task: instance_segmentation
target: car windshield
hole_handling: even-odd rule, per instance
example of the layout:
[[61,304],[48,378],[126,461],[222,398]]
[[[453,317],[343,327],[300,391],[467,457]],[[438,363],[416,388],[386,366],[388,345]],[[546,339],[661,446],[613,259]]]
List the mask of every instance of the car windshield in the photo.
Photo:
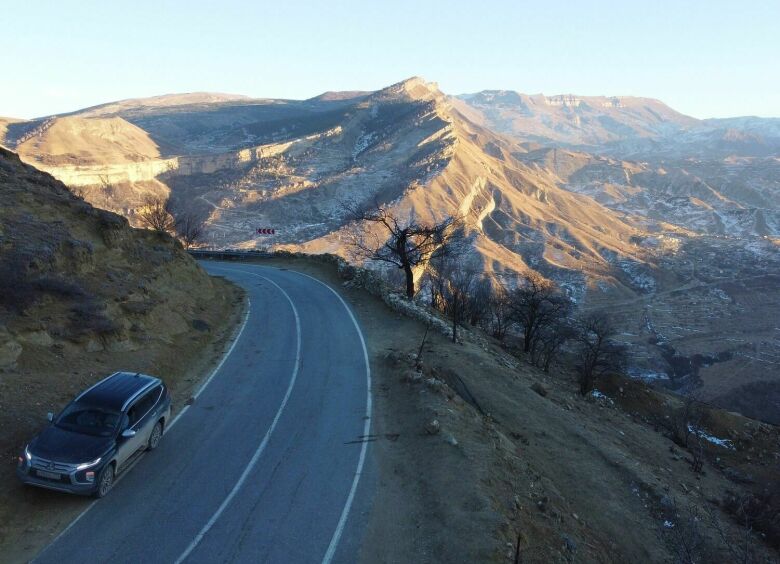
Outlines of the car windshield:
[[69,406],[62,412],[56,420],[55,425],[60,428],[73,432],[95,436],[104,437],[110,437],[116,430],[120,420],[120,413],[87,405],[75,403]]

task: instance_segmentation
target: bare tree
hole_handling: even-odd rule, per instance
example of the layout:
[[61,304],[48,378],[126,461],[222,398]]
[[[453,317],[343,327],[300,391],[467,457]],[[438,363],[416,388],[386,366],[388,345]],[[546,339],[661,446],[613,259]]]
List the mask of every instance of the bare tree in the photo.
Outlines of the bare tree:
[[654,417],[654,424],[661,428],[665,433],[674,443],[683,448],[688,448],[692,445],[691,437],[697,436],[696,431],[699,427],[704,415],[695,393],[691,393],[683,398],[683,405],[679,408],[674,410],[671,415],[666,415],[660,414]]
[[[736,531],[732,532],[727,531],[716,508],[707,505],[702,509],[690,502],[681,508],[673,498],[669,510],[669,520],[665,520],[664,534],[672,551],[675,563],[686,564],[701,564],[707,562],[730,562],[742,564],[753,564],[759,561],[759,554],[752,519],[745,509],[751,497],[740,497],[734,501],[738,504],[737,524]],[[707,532],[715,532],[714,536]]]
[[[751,494],[731,496],[726,500],[727,510],[732,516],[738,525],[737,535],[732,535],[728,533],[718,517],[715,508],[709,506],[708,511],[710,521],[718,536],[733,562],[741,564],[753,564],[759,562],[759,553],[755,533],[758,532],[771,543],[771,531],[761,527],[761,516],[767,518],[765,525],[774,522],[777,528],[778,512],[770,506],[766,497],[762,499]],[[772,494],[768,494],[770,498]]]
[[490,314],[490,302],[492,294],[492,287],[491,280],[486,276],[476,276],[476,269],[475,274],[476,278],[466,303],[466,316],[471,326],[481,326]]
[[446,300],[445,298],[447,282],[446,275],[434,267],[429,267],[426,271],[424,279],[423,278],[430,295],[430,307],[443,313],[446,311]]
[[672,498],[669,517],[673,520],[664,520],[665,526],[664,532],[672,552],[674,564],[702,564],[707,561],[710,552],[705,533],[704,516],[699,508],[692,504],[680,509],[674,499]]
[[625,349],[612,341],[615,331],[607,315],[603,312],[594,312],[580,319],[578,324],[579,360],[576,367],[579,377],[581,395],[585,395],[592,390],[596,379],[610,372],[618,372],[623,369],[625,358]]
[[169,233],[173,231],[175,226],[175,221],[172,214],[170,213],[168,203],[165,199],[151,197],[146,199],[144,206],[139,213],[139,218],[143,225],[159,233]]
[[103,196],[104,200],[104,206],[106,209],[110,208],[111,201],[112,201],[115,195],[115,189],[108,175],[99,175],[99,178],[101,186],[101,192]]
[[550,366],[557,356],[563,346],[566,342],[575,338],[577,334],[572,327],[562,318],[558,318],[553,320],[538,331],[533,340],[531,348],[531,358],[533,363],[545,372],[549,372]]
[[697,474],[703,472],[704,464],[704,443],[699,433],[695,432],[693,435],[693,442],[689,441],[689,448],[692,457],[690,461],[692,471]]
[[85,191],[83,187],[81,186],[68,186],[69,191],[78,199],[81,200],[85,200]]
[[370,233],[354,233],[350,242],[358,256],[367,260],[389,263],[402,270],[405,276],[407,298],[412,299],[416,293],[414,275],[414,269],[419,266],[425,266],[433,257],[445,255],[460,223],[460,218],[452,217],[435,224],[422,224],[412,218],[404,220],[396,216],[388,207],[375,203],[371,208],[345,207],[351,219],[356,222],[365,222],[381,226],[386,238],[375,236]]
[[175,230],[178,237],[184,245],[185,249],[189,249],[193,244],[201,240],[205,232],[207,217],[205,214],[200,214],[190,211],[177,214],[175,221]]
[[446,313],[450,316],[452,323],[452,341],[457,342],[457,326],[468,321],[468,306],[477,284],[477,272],[475,268],[465,264],[462,257],[451,254],[445,257],[434,259],[435,267],[441,280],[443,280],[442,289],[442,297]]
[[537,273],[533,272],[526,276],[523,283],[510,293],[512,319],[521,326],[523,334],[523,351],[527,353],[531,351],[532,345],[539,332],[561,318],[566,316],[570,308],[570,301],[560,293],[555,285]]
[[511,313],[512,313],[510,295],[505,286],[500,280],[496,279],[493,283],[488,303],[488,319],[487,323],[490,333],[496,338],[503,341],[509,328],[512,324]]

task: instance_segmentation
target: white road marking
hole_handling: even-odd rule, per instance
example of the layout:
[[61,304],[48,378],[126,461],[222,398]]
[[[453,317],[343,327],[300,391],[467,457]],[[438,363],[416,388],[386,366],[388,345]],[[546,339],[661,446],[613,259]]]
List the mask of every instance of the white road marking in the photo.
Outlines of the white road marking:
[[[368,442],[363,441],[355,474],[347,499],[343,508],[336,528],[333,534],[325,555],[321,564],[330,564],[334,557],[349,515],[360,479],[367,454]],[[371,382],[370,364],[365,339],[355,316],[346,302],[333,288],[321,281],[307,274],[289,269],[288,271],[308,278],[323,286],[333,293],[342,304],[347,312],[357,332],[361,342],[366,370],[367,393],[366,398],[366,412],[363,432],[363,436],[370,436],[372,409]],[[256,276],[263,277],[243,269],[224,269],[238,271]]]
[[[368,445],[368,441],[363,441],[355,474],[349,494],[344,506],[338,523],[332,537],[326,553],[321,564],[330,564],[334,556],[348,518],[354,499],[365,461]],[[321,281],[309,275],[296,271],[291,271],[311,279],[327,288],[336,296],[345,308],[353,323],[360,339],[363,352],[366,369],[367,392],[366,401],[366,411],[363,436],[367,438],[370,434],[372,411],[371,380],[370,364],[365,340],[356,318],[346,302],[333,288]]]
[[[283,401],[263,440],[236,484],[217,510],[188,547],[174,563],[179,564],[189,556],[216,522],[238,492],[254,467],[265,448],[287,404],[296,380],[300,365],[301,337],[300,318],[293,302],[289,295],[275,282],[263,276],[241,269],[214,267],[221,270],[240,272],[264,279],[279,289],[291,305],[296,320],[297,346],[295,367]],[[322,560],[322,564],[330,564],[334,556],[347,521],[356,493],[367,453],[368,443],[363,442],[351,488],[326,553]],[[296,271],[290,271],[310,279],[324,286],[336,296],[345,308],[353,323],[360,339],[366,368],[367,395],[366,400],[366,413],[363,433],[366,437],[370,434],[372,405],[370,364],[364,336],[354,315],[345,300],[332,288],[323,282],[309,275]],[[197,398],[209,384],[230,355],[241,336],[249,318],[249,305],[242,326],[230,348],[212,373],[192,397]],[[47,549],[51,546],[83,517],[98,501],[94,501],[65,528],[49,545]],[[185,406],[166,429],[169,431],[190,406]],[[124,471],[120,478],[124,476]]]
[[[247,309],[241,326],[239,331],[228,350],[223,356],[220,362],[193,396],[196,399],[205,389],[219,371],[226,360],[232,352],[240,338],[243,332],[248,320],[251,308],[251,302],[248,298],[247,303]],[[78,515],[35,557],[31,561],[32,564],[62,537],[80,520],[90,511],[99,500],[94,500]],[[123,470],[117,479],[114,485],[116,486],[128,473],[144,456],[142,453],[127,469]],[[191,407],[187,404],[176,416],[170,424],[165,429],[166,435],[183,414]]]
[[[238,269],[241,272],[262,278],[276,287],[287,299],[293,311],[296,324],[297,342],[296,359],[292,375],[286,393],[276,414],[262,441],[239,479],[223,502],[185,550],[176,560],[174,564],[180,564],[189,556],[216,522],[241,488],[265,449],[274,430],[288,402],[295,384],[300,365],[301,355],[301,327],[298,312],[291,298],[278,284],[263,276]],[[234,269],[221,268],[229,271]]]
[[[227,359],[231,354],[242,335],[250,315],[251,309],[251,301],[247,298],[247,309],[240,329],[227,352],[223,356],[220,362],[210,375],[198,389],[192,397],[195,401],[206,388],[219,371]],[[188,404],[183,407],[177,414],[171,423],[166,427],[165,432],[167,433],[175,424],[185,412],[189,409],[190,405]]]

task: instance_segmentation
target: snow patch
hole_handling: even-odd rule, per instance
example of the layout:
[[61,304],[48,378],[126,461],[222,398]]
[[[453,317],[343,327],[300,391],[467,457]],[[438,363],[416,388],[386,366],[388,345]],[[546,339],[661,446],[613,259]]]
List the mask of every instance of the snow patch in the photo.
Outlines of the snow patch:
[[377,132],[370,132],[361,134],[356,141],[352,153],[352,159],[356,160],[359,155],[363,152],[376,140],[377,136]]
[[618,263],[619,267],[628,275],[631,281],[632,285],[646,292],[652,292],[655,290],[656,284],[655,280],[646,270],[644,266],[636,262],[628,260],[620,260]]
[[669,380],[669,375],[665,372],[658,372],[650,370],[641,369],[632,367],[628,369],[628,375],[633,378],[642,380],[646,381],[663,380]]
[[591,391],[591,396],[596,399],[603,400],[609,403],[610,404],[614,404],[613,400],[598,390],[596,389],[595,389]]
[[707,433],[700,429],[697,429],[693,426],[689,424],[688,427],[689,432],[696,434],[699,437],[711,443],[731,450],[735,450],[732,440],[718,438],[712,435],[707,434]]

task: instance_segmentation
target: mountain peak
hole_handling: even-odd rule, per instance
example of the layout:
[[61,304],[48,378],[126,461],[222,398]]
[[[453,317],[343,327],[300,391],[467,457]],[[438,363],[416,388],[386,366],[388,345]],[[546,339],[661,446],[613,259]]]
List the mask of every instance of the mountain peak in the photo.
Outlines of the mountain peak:
[[429,82],[418,76],[414,76],[375,92],[375,96],[381,99],[387,99],[398,98],[408,100],[435,100],[443,97],[445,95],[439,90],[437,82]]

